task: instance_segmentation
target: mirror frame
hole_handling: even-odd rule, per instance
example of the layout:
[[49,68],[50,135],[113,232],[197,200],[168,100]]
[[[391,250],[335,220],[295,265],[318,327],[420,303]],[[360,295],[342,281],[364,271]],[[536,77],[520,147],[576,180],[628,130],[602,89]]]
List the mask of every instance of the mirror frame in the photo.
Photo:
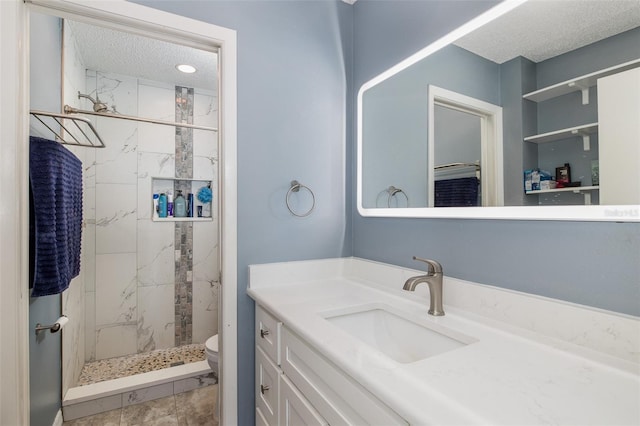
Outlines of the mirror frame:
[[363,116],[362,112],[364,92],[443,48],[466,35],[526,2],[528,0],[506,0],[499,4],[412,55],[363,84],[357,94],[357,147],[356,200],[358,212],[363,217],[413,218],[489,219],[528,220],[640,222],[640,205],[599,205],[579,206],[575,205],[559,206],[511,206],[489,207],[447,207],[431,208],[427,207],[411,208],[364,208],[362,202],[363,185],[362,178],[363,163],[362,158],[363,142],[362,138],[363,124]]

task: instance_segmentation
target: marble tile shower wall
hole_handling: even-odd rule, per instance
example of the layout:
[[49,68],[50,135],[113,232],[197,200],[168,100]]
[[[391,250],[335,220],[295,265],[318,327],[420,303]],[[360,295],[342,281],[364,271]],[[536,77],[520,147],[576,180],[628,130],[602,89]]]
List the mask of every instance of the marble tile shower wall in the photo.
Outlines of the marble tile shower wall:
[[[95,162],[95,149],[80,148],[67,146],[83,163],[83,186],[84,226],[83,231],[81,269],[79,276],[72,280],[69,287],[62,295],[62,313],[68,316],[70,320],[62,334],[62,390],[64,395],[68,389],[76,384],[85,361],[85,288],[93,287],[95,279],[94,256],[95,238],[95,179],[93,163]],[[63,69],[64,102],[76,107],[84,107],[78,99],[77,92],[85,92],[86,77],[85,72],[86,68],[78,51],[73,34],[67,28],[64,32],[63,55],[65,62]]]
[[[95,286],[86,285],[86,360],[96,360],[172,347],[176,344],[174,300],[176,252],[174,240],[174,222],[152,222],[151,177],[175,177],[175,131],[174,127],[98,117],[96,125],[107,144],[106,148],[95,151]],[[214,215],[214,221],[193,223],[193,269],[189,275],[192,279],[192,343],[201,343],[217,332],[218,270],[218,216]],[[86,77],[87,91],[123,114],[174,121],[175,107],[175,87],[114,74],[88,71]],[[193,178],[217,180],[217,146],[215,133],[195,130],[193,140]],[[194,99],[194,122],[209,126],[217,126],[217,100],[215,94],[196,89]]]

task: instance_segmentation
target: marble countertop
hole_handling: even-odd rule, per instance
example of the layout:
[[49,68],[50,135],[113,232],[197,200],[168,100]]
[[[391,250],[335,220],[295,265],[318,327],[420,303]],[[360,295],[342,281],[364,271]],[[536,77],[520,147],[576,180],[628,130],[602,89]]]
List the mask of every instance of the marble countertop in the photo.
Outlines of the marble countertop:
[[[444,301],[446,315],[442,317],[427,316],[428,300],[423,293],[410,293],[401,290],[402,283],[413,271],[356,259],[251,265],[249,295],[323,355],[366,388],[411,424],[481,424],[504,425],[547,424],[604,425],[640,424],[640,369],[637,363],[502,322],[447,303],[447,280],[445,280]],[[460,348],[411,363],[397,362],[338,328],[325,319],[328,312],[338,309],[377,303],[402,311],[404,317],[440,325],[477,341]],[[630,323],[632,332],[639,330],[633,318],[621,318],[622,322]],[[636,336],[632,336],[632,348],[637,354]],[[385,285],[384,280],[393,275],[393,285]]]

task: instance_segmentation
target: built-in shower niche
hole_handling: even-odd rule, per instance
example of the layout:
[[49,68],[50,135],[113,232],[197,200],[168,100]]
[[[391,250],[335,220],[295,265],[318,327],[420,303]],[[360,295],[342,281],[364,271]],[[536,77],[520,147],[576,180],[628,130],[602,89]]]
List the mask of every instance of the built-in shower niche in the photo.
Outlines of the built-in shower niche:
[[[185,221],[209,221],[213,220],[213,208],[212,203],[213,197],[212,180],[206,180],[175,178],[156,177],[152,177],[152,192],[149,197],[149,201],[152,205],[152,220],[158,222]],[[156,210],[157,201],[156,196],[163,194],[171,199],[174,204],[178,190],[181,190],[188,207],[189,205],[189,194],[193,194],[193,212],[190,216],[184,217],[176,217],[172,214],[165,217],[159,217]]]

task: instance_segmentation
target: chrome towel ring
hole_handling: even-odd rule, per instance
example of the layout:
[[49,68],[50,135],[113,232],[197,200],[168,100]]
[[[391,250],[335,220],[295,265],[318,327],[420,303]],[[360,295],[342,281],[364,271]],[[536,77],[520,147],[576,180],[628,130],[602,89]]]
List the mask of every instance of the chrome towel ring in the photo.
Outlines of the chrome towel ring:
[[391,208],[391,201],[393,197],[400,193],[406,198],[406,203],[408,208],[409,204],[409,200],[407,194],[401,189],[397,188],[393,186],[390,186],[387,190],[388,194],[388,198],[387,203],[389,208]]
[[[305,217],[311,214],[315,207],[315,196],[312,190],[304,185],[301,184],[296,180],[291,181],[291,186],[287,192],[286,197],[286,204],[288,209],[294,216],[301,217]],[[312,204],[310,208],[306,212],[302,213],[295,212],[292,208],[290,204],[290,198],[293,193],[297,193],[302,188],[308,191],[312,198]]]

